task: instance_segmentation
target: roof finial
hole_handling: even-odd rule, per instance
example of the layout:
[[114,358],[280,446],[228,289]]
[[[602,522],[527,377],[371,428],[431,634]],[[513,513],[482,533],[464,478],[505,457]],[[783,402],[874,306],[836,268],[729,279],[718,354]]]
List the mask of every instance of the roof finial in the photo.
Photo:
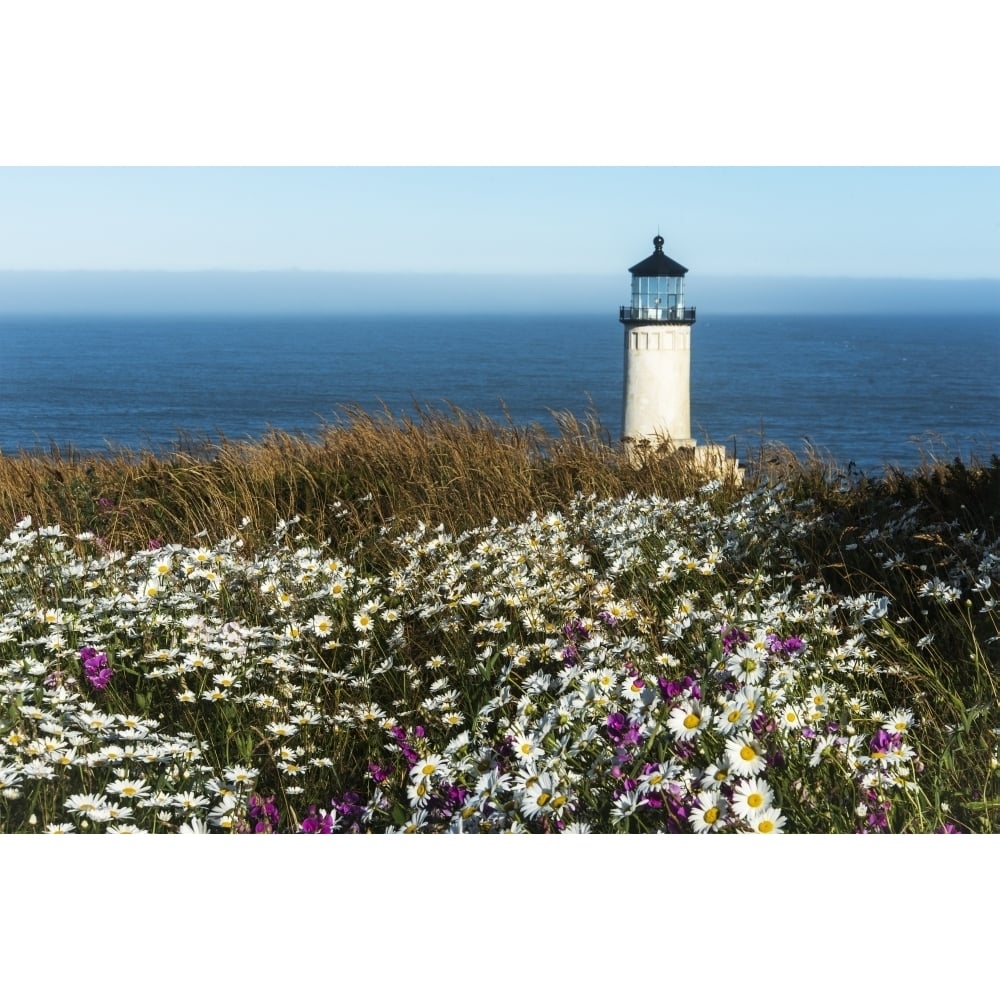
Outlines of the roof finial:
[[659,231],[653,242],[656,253],[662,253],[662,249],[664,244],[664,239],[659,235]]

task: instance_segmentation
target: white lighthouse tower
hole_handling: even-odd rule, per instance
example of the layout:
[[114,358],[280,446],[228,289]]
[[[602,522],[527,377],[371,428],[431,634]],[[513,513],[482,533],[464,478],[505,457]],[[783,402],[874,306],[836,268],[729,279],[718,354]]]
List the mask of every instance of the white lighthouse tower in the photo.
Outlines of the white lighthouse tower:
[[620,308],[620,320],[624,327],[624,384],[622,436],[631,447],[645,441],[654,446],[664,445],[671,449],[694,448],[695,442],[690,433],[690,338],[697,311],[685,304],[684,279],[687,269],[663,253],[663,239],[658,234],[653,242],[655,252],[629,269],[631,276],[631,304]]

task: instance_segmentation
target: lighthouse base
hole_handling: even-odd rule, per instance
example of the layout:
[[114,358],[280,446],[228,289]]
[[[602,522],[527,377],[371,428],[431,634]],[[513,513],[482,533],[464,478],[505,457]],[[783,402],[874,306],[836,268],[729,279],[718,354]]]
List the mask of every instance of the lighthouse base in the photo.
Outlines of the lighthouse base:
[[729,457],[724,446],[712,444],[700,445],[692,438],[677,441],[667,438],[641,438],[623,438],[622,448],[630,464],[638,468],[654,458],[676,455],[700,475],[710,478],[732,479],[738,484],[743,483],[745,470],[740,466],[737,459]]

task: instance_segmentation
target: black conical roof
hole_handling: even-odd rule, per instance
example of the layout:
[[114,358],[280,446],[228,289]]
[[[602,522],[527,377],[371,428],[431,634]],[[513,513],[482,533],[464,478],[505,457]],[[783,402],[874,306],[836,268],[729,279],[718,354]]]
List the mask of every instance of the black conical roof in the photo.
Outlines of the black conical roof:
[[663,239],[658,235],[653,241],[655,249],[653,254],[628,269],[633,276],[659,276],[682,277],[687,273],[687,269],[663,253]]

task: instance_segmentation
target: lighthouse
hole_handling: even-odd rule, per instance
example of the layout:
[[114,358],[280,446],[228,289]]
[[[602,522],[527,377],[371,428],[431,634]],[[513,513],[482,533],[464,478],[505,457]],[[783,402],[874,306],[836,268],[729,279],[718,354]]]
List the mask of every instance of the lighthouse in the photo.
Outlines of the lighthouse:
[[654,446],[663,445],[671,449],[695,447],[690,430],[690,342],[697,311],[686,305],[684,283],[687,269],[663,253],[664,240],[658,234],[653,241],[654,253],[631,267],[631,303],[620,308],[620,321],[624,327],[624,382],[622,436],[632,447],[644,441]]

